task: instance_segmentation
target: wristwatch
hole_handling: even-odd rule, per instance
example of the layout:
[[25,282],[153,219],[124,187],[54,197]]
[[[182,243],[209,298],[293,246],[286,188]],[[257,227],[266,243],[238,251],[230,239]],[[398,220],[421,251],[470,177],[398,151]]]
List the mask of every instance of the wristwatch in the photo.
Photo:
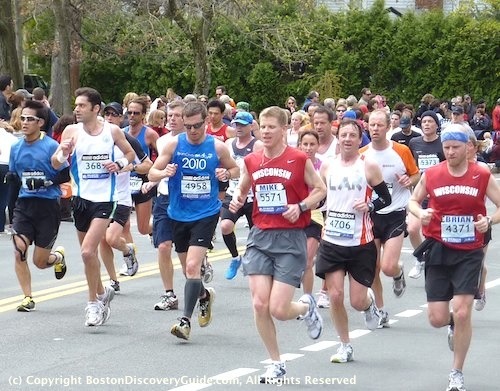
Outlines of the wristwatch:
[[492,218],[490,216],[486,216],[486,217],[488,224],[488,228],[491,229],[492,225]]
[[123,163],[119,160],[117,160],[114,162],[119,168],[119,170],[122,170],[124,167]]
[[136,170],[137,165],[135,163],[132,167],[132,170],[130,171],[135,172]]
[[307,204],[303,201],[298,204],[299,206],[300,212],[302,213],[308,210]]

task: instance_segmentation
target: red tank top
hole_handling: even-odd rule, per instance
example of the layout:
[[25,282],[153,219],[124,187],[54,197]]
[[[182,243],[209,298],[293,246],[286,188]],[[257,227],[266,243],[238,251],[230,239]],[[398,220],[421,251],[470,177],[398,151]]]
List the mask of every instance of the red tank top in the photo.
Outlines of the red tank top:
[[429,206],[434,212],[429,225],[421,227],[424,235],[439,241],[448,247],[456,249],[469,250],[482,248],[484,236],[474,228],[473,222],[477,220],[478,214],[486,215],[485,198],[489,179],[491,175],[489,171],[475,163],[469,163],[467,172],[461,177],[455,177],[449,174],[446,161],[425,170],[426,188],[429,195]]
[[207,126],[206,132],[211,135],[219,139],[220,140],[225,142],[227,140],[226,131],[226,130],[228,126],[227,124],[223,124],[223,126],[215,132],[212,129],[212,127],[210,123]]
[[279,157],[272,159],[267,159],[264,155],[264,150],[246,155],[244,161],[252,182],[252,189],[254,193],[253,211],[252,215],[254,224],[262,230],[271,229],[304,228],[309,225],[311,217],[310,210],[302,213],[297,222],[293,223],[282,217],[282,213],[286,210],[286,205],[297,204],[306,198],[310,192],[304,180],[305,165],[308,158],[305,153],[294,148],[286,147],[285,151]]

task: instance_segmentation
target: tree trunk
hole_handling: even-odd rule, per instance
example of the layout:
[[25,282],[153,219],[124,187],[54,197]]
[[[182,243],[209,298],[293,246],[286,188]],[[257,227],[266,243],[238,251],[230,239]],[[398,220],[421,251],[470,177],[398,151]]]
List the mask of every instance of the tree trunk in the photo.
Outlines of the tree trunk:
[[22,88],[24,84],[22,72],[18,60],[18,56],[16,48],[15,26],[14,23],[15,18],[14,15],[11,0],[2,1],[0,8],[0,74],[7,74],[11,76],[14,81],[15,88]]
[[66,9],[70,6],[68,0],[53,0],[53,9],[55,20],[56,32],[52,58],[51,87],[52,106],[55,111],[60,114],[72,114],[72,97],[70,81],[70,58],[71,48],[70,27],[66,17],[69,13]]
[[207,46],[201,35],[202,34],[195,34],[191,39],[193,52],[194,56],[195,70],[196,80],[194,88],[194,94],[203,94],[208,95],[209,93],[211,74],[209,61],[207,53]]

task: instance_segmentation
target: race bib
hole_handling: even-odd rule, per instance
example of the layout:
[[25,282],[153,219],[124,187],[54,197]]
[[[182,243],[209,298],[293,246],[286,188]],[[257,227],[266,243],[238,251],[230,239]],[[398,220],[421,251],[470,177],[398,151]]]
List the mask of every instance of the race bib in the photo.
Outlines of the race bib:
[[108,154],[91,154],[89,155],[82,155],[82,170],[81,168],[82,175],[82,179],[102,179],[109,178],[110,174],[108,170],[104,167],[103,163],[110,160]]
[[435,155],[422,155],[418,157],[418,166],[421,172],[425,171],[428,168],[438,164],[439,162],[439,158]]
[[281,214],[287,210],[287,198],[285,189],[283,184],[279,183],[273,184],[259,184],[255,186],[255,194],[259,211],[260,212],[266,214]]
[[28,178],[32,178],[36,180],[40,180],[45,181],[46,179],[45,173],[42,171],[37,170],[34,170],[30,171],[23,171],[21,179],[22,183],[22,187],[28,192],[36,192],[41,190],[43,191],[47,190],[43,188],[41,189],[29,190],[26,182]]
[[351,239],[354,237],[355,227],[355,214],[353,213],[330,211],[328,211],[326,220],[325,225],[325,234],[329,236],[336,237]]
[[136,176],[130,176],[130,181],[129,179],[131,195],[132,194],[136,194],[140,192],[142,187],[143,181],[140,177]]
[[444,242],[455,243],[464,243],[473,242],[475,239],[475,232],[473,216],[454,216],[446,215],[442,217],[441,228],[441,236]]
[[201,176],[195,176],[197,175],[190,176],[184,175],[181,180],[181,194],[182,198],[189,199],[206,199],[210,198],[211,188],[211,184],[209,175]]

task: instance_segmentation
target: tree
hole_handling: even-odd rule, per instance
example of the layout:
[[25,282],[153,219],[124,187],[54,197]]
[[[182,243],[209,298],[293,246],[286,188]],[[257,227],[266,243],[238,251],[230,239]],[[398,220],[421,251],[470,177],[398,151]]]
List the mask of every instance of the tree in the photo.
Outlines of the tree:
[[21,67],[18,58],[17,50],[16,50],[15,19],[14,9],[11,0],[3,0],[0,6],[0,74],[9,74],[14,81],[15,86],[22,88],[23,84],[23,77]]

